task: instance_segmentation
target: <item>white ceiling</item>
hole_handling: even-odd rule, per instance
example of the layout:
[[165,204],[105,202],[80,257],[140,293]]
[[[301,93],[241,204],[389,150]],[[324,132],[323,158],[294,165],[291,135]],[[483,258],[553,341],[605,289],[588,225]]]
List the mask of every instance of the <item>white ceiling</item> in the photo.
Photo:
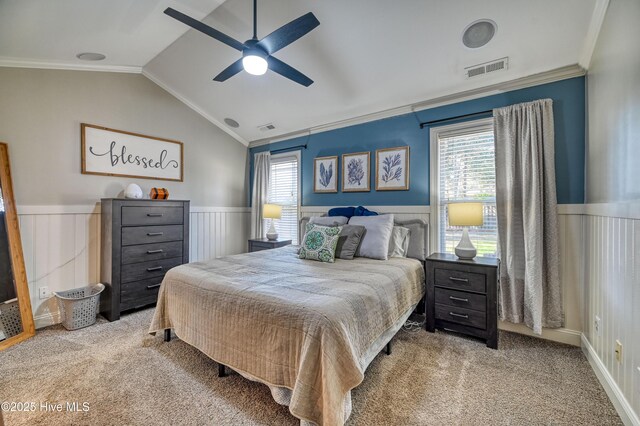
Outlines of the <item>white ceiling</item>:
[[180,9],[197,19],[203,19],[225,0],[0,0],[0,59],[17,63],[46,62],[55,64],[84,66],[89,64],[76,58],[77,54],[83,52],[97,52],[106,55],[106,59],[100,62],[100,66],[111,66],[142,67],[188,30],[185,26],[169,18],[161,12],[168,6]]
[[[135,0],[0,0],[0,60],[9,57],[38,61],[77,62],[74,55],[82,51],[97,51],[107,55],[106,65],[143,66],[145,74],[219,126],[227,116],[237,120],[241,128],[227,130],[248,141],[271,137],[518,78],[578,63],[585,52],[597,0],[403,0],[399,1],[377,0],[258,0],[258,38],[263,37],[280,26],[312,10],[322,24],[309,34],[274,55],[316,81],[308,89],[271,72],[258,77],[242,72],[223,83],[211,81],[213,77],[240,57],[241,53],[201,33],[190,29],[161,13],[167,5],[201,20],[219,30],[241,41],[251,38],[252,0],[179,0],[173,1]],[[461,41],[462,30],[470,23],[481,18],[491,18],[499,26],[495,37],[487,46],[474,50],[464,47]],[[499,58],[509,56],[509,70],[470,80],[465,79],[463,69],[468,66]],[[256,126],[273,122],[277,128],[263,133]]]

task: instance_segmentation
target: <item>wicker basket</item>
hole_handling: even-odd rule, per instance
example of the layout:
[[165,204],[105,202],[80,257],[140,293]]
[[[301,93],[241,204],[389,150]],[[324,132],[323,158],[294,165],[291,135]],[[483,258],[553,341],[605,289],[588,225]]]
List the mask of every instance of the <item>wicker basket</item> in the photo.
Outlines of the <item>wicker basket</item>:
[[0,304],[0,332],[7,338],[20,334],[22,332],[21,317],[17,298]]
[[62,322],[63,326],[68,330],[74,330],[86,327],[95,323],[99,307],[100,294],[105,288],[103,284],[100,283],[90,286],[59,292],[55,292],[63,321]]

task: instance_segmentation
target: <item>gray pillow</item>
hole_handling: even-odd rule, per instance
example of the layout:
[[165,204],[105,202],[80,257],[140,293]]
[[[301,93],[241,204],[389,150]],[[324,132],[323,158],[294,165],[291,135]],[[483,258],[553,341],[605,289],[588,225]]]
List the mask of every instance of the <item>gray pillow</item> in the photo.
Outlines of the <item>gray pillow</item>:
[[393,226],[392,232],[389,244],[388,257],[407,257],[407,252],[409,244],[409,236],[410,232],[408,228],[403,227],[395,225],[397,226]]
[[312,216],[309,221],[310,224],[315,224],[325,226],[339,226],[347,224],[348,218],[344,216],[335,216],[331,217],[327,216]]
[[383,260],[388,260],[388,255],[389,243],[394,223],[394,214],[386,214],[375,216],[354,216],[348,220],[350,225],[361,225],[365,227],[366,231],[356,255],[357,256]]
[[353,259],[363,237],[366,231],[365,226],[355,225],[344,225],[340,234],[336,248],[335,257],[340,259],[351,260]]

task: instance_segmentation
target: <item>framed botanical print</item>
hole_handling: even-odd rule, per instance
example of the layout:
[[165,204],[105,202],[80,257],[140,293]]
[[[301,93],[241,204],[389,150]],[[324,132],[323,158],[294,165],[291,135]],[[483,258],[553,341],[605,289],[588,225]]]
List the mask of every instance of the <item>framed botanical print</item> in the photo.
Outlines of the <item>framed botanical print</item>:
[[318,157],[314,159],[314,192],[321,193],[335,193],[338,189],[337,183],[338,161],[338,156],[329,156],[327,157]]
[[376,150],[376,191],[395,190],[409,190],[409,146],[381,149]]
[[359,153],[342,154],[342,192],[366,192],[370,191],[370,152],[357,152]]

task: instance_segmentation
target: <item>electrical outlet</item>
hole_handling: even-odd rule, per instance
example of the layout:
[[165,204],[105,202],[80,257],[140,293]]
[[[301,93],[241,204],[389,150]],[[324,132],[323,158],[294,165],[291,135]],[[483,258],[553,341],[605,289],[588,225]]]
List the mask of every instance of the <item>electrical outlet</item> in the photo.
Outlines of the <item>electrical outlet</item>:
[[616,359],[618,363],[621,363],[622,361],[622,351],[623,347],[622,343],[618,340],[616,340],[615,345],[615,351],[614,349]]
[[50,294],[48,286],[41,286],[43,287],[39,287],[39,298],[42,300],[46,299],[50,297]]
[[596,315],[595,318],[594,325],[595,331],[595,335],[599,337],[600,335],[601,337],[601,330],[602,326],[600,317]]

